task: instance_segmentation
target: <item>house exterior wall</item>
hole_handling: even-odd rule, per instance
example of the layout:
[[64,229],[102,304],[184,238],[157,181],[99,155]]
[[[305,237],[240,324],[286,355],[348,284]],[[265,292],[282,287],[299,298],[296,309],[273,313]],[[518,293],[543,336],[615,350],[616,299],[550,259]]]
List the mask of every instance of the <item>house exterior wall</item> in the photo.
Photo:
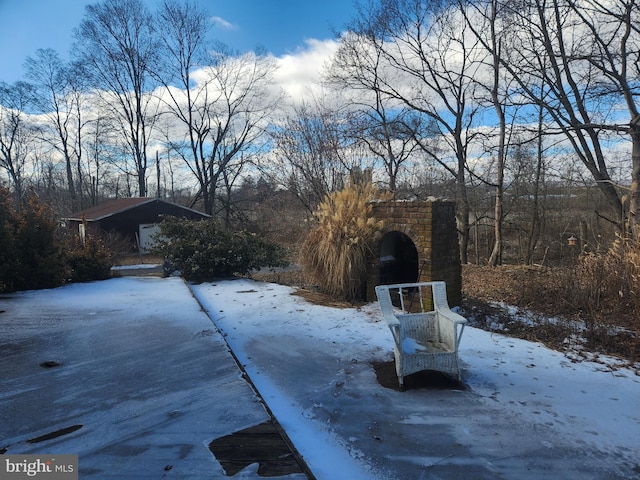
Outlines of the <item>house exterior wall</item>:
[[[85,220],[87,234],[101,235],[110,232],[115,232],[131,241],[132,246],[136,244],[136,235],[139,231],[140,224],[156,224],[161,222],[165,217],[170,216],[195,220],[203,220],[209,216],[168,202],[157,200],[148,202],[137,205],[119,212],[114,213],[97,220]],[[82,221],[76,219],[72,219],[67,221],[70,231],[77,232]]]
[[[441,280],[446,282],[448,298],[450,306],[461,305],[461,267],[455,213],[455,201],[437,201],[396,201],[372,202],[372,216],[378,221],[384,221],[383,235],[389,232],[398,231],[408,236],[413,242],[418,253],[418,281],[423,282]],[[380,245],[379,243],[369,264],[367,275],[367,299],[371,301],[375,300],[375,286],[380,284]]]
[[200,220],[203,216],[174,204],[162,202],[149,202],[115,214],[99,221],[101,231],[116,231],[125,235],[134,237],[138,230],[140,224],[147,224],[160,223],[164,216],[172,216]]

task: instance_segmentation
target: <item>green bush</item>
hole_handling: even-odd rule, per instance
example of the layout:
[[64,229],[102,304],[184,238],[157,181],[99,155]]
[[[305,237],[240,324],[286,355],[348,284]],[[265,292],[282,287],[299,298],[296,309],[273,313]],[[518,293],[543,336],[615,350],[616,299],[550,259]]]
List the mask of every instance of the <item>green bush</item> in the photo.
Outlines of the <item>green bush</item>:
[[67,247],[66,260],[68,268],[69,280],[72,282],[82,282],[107,279],[111,277],[112,254],[101,239],[87,234],[84,244],[81,242],[79,237],[74,235],[67,243]]
[[30,289],[51,288],[61,285],[64,281],[66,269],[63,250],[57,238],[57,222],[52,210],[34,195],[28,198],[18,209],[14,207],[8,190],[0,188],[0,259],[2,266],[0,270],[0,291],[13,291]]
[[244,275],[257,268],[284,266],[284,249],[251,233],[224,231],[213,221],[195,221],[183,219],[170,218],[160,224],[160,231],[155,240],[154,253],[162,256],[189,281],[200,282],[219,277],[226,277],[236,274]]
[[104,279],[110,277],[111,253],[98,238],[87,237],[87,242],[83,246],[76,236],[66,242],[59,234],[56,216],[50,207],[40,201],[34,194],[17,208],[13,205],[10,192],[5,188],[0,188],[0,292],[4,292],[57,287],[68,281],[74,282]]

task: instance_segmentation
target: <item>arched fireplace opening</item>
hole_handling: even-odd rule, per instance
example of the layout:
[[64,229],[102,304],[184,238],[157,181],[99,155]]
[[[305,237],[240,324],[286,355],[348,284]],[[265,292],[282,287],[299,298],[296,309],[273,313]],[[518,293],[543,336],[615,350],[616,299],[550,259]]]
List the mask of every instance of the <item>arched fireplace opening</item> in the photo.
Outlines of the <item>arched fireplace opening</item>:
[[408,236],[401,232],[397,231],[392,231],[385,234],[380,241],[379,256],[379,284],[413,283],[418,281],[419,272],[418,265],[418,252],[414,243]]

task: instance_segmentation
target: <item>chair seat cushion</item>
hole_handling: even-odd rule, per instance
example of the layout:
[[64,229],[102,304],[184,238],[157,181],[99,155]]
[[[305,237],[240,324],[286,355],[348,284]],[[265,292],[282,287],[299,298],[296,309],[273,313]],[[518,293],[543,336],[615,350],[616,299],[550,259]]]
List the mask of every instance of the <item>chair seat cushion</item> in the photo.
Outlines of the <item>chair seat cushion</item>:
[[444,353],[454,351],[441,342],[431,341],[425,341],[421,342],[411,337],[407,337],[402,340],[402,350],[404,354],[413,355],[423,353]]

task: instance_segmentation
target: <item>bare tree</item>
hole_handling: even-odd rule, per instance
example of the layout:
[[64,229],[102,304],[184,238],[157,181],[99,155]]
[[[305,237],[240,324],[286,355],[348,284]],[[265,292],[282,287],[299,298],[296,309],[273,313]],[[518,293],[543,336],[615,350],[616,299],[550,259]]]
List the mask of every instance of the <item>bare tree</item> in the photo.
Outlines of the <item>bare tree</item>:
[[51,49],[39,49],[33,57],[28,57],[25,63],[27,77],[34,82],[36,89],[35,102],[39,111],[48,121],[47,131],[43,132],[43,139],[51,144],[62,156],[65,162],[67,187],[71,201],[71,209],[78,209],[80,204],[82,173],[80,168],[82,161],[82,144],[81,139],[84,120],[83,115],[83,94],[79,87],[79,80],[83,77],[82,72],[63,62],[58,53]]
[[[639,10],[635,1],[618,0],[611,2],[548,0],[530,0],[526,2],[503,2],[502,7],[510,15],[513,25],[509,39],[509,55],[501,55],[501,65],[518,83],[520,93],[544,111],[552,123],[547,124],[546,135],[563,135],[568,141],[572,150],[589,172],[606,199],[613,213],[608,219],[624,230],[625,220],[622,198],[610,175],[607,156],[607,143],[615,139],[611,136],[621,133],[630,134],[636,154],[632,152],[633,178],[640,173],[640,133],[634,122],[638,114],[633,85],[640,72],[638,62],[639,31],[637,26]],[[621,103],[627,107],[631,121],[626,124],[622,121],[618,107]],[[635,216],[637,206],[630,209],[631,222]],[[496,48],[485,42],[482,46],[490,51]],[[632,192],[639,184],[632,182]]]
[[205,69],[203,86],[208,92],[208,100],[202,106],[202,110],[205,129],[203,138],[205,142],[200,151],[203,155],[196,161],[196,169],[205,202],[205,211],[215,214],[215,205],[217,190],[224,178],[229,178],[229,172],[235,171],[234,178],[238,178],[238,172],[246,167],[256,152],[261,150],[272,113],[276,110],[282,97],[281,93],[272,91],[272,77],[276,67],[271,59],[250,53],[237,57],[222,56],[216,64]]
[[152,16],[142,0],[105,0],[101,3],[87,6],[85,16],[76,32],[77,45],[75,50],[79,59],[85,65],[95,85],[103,94],[104,105],[119,119],[124,140],[133,159],[139,196],[145,196],[147,192],[146,178],[147,174],[147,147],[156,113],[151,108],[149,91],[153,88],[149,69],[157,60],[158,46]]
[[395,194],[397,188],[398,176],[404,164],[411,159],[418,145],[415,139],[428,137],[424,119],[409,108],[386,94],[380,84],[384,75],[385,62],[381,50],[375,48],[367,38],[360,35],[348,35],[342,38],[339,49],[328,72],[327,80],[349,103],[348,107],[354,111],[353,135],[366,146],[370,154],[381,162],[387,176],[389,190]]
[[24,170],[31,146],[34,140],[34,128],[28,120],[26,113],[33,102],[33,87],[25,82],[17,82],[12,85],[0,81],[0,168],[6,171],[9,181],[13,186],[16,197],[21,200],[24,193],[23,178]]
[[217,60],[217,64],[204,68],[200,73],[199,80],[186,104],[178,99],[172,110],[176,118],[183,124],[182,133],[167,138],[170,148],[180,156],[197,179],[205,211],[210,214],[216,213],[216,196],[226,171],[240,168],[250,156],[245,153],[253,149],[259,150],[271,114],[277,105],[277,98],[269,89],[274,66],[269,59],[248,54],[241,57],[224,57]]
[[84,190],[84,194],[88,199],[90,206],[96,206],[106,195],[106,190],[113,172],[112,165],[117,164],[111,157],[113,153],[113,147],[112,140],[115,135],[111,117],[99,115],[88,120],[83,131],[83,147],[87,153],[81,157],[85,160],[79,168],[84,173],[79,177],[85,179],[82,184]]
[[[489,265],[496,266],[502,263],[503,240],[504,204],[503,199],[505,187],[505,169],[507,157],[507,112],[510,92],[509,85],[510,79],[505,78],[506,69],[502,68],[502,57],[504,53],[505,32],[509,27],[509,17],[503,14],[501,1],[497,0],[488,0],[476,3],[460,0],[461,15],[465,18],[469,29],[477,39],[477,46],[488,45],[487,55],[483,62],[487,73],[486,78],[478,76],[478,92],[487,91],[487,102],[493,110],[497,124],[497,145],[492,145],[490,149],[495,159],[495,178],[487,180],[493,187],[495,192],[494,209],[494,240],[492,250],[488,260]],[[479,93],[479,101],[482,102],[482,93]]]
[[544,148],[543,121],[543,112],[540,110],[538,125],[538,135],[536,136],[535,159],[533,173],[530,184],[532,190],[530,195],[531,201],[531,205],[529,209],[530,215],[530,219],[525,252],[525,262],[529,265],[533,265],[535,251],[542,234],[545,221],[545,199],[543,193],[543,189],[545,182],[545,178],[546,166]]
[[[589,41],[585,44],[579,44],[584,59],[594,68],[604,81],[596,83],[594,93],[611,99],[611,106],[622,102],[626,107],[630,122],[626,125],[616,123],[618,119],[612,117],[608,123],[580,126],[588,133],[593,130],[611,130],[629,135],[632,141],[631,166],[631,185],[627,226],[636,238],[640,238],[640,110],[637,97],[637,82],[640,75],[640,6],[636,0],[617,0],[610,2],[587,0],[577,2],[569,0],[568,4],[588,33],[586,37]],[[608,176],[597,176],[608,171],[601,167],[597,169],[590,168],[613,208],[617,209],[619,205]],[[598,155],[596,150],[596,160],[601,161]]]
[[[215,50],[208,45],[207,37],[211,24],[206,13],[190,1],[181,4],[166,0],[158,16],[159,27],[163,33],[162,42],[163,61],[157,75],[164,85],[162,99],[169,110],[168,124],[175,122],[175,129],[168,128],[166,139],[169,149],[179,156],[197,179],[205,211],[210,214],[216,214],[217,189],[228,190],[231,179],[236,179],[253,156],[249,153],[259,150],[269,119],[282,96],[270,87],[276,66],[269,58],[254,54],[231,56],[223,45],[217,45]],[[228,203],[222,202],[226,218],[228,218]]]
[[488,29],[489,33],[489,41],[492,46],[490,60],[492,76],[490,91],[491,102],[498,120],[498,145],[496,153],[497,168],[495,186],[494,234],[494,245],[488,261],[489,265],[496,266],[500,264],[502,260],[503,238],[503,208],[504,178],[506,158],[506,127],[505,100],[500,96],[502,81],[500,63],[500,58],[502,54],[502,36],[497,30],[499,23],[498,5],[496,0],[490,2]]
[[351,134],[351,128],[345,114],[331,107],[325,99],[314,98],[295,106],[292,114],[288,115],[284,123],[273,129],[274,153],[278,170],[279,183],[295,195],[310,214],[314,212],[318,204],[331,192],[342,189],[350,172],[362,168],[362,159],[354,160],[349,151],[357,147]]
[[379,77],[379,88],[387,96],[400,102],[417,115],[427,117],[437,128],[437,133],[447,145],[447,152],[437,148],[431,138],[420,137],[416,138],[423,154],[431,160],[437,162],[454,177],[456,185],[457,218],[460,241],[461,262],[466,263],[469,238],[469,203],[467,193],[467,151],[477,133],[473,129],[478,106],[474,100],[476,83],[472,80],[477,73],[478,65],[476,57],[479,53],[473,38],[466,31],[466,26],[459,14],[451,8],[451,2],[426,2],[422,0],[383,0],[378,7],[361,12],[360,17],[352,27],[353,32],[369,41],[369,48],[379,52],[385,64],[384,69],[385,75]]

